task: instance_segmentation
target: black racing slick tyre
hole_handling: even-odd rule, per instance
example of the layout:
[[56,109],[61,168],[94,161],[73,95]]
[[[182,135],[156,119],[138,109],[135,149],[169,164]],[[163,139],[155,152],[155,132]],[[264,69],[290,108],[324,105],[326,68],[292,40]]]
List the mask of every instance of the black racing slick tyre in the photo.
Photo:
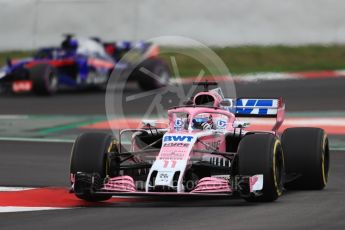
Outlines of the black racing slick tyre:
[[321,128],[287,128],[282,135],[282,144],[284,152],[287,178],[292,178],[291,180],[287,180],[286,184],[284,185],[286,189],[304,189],[308,190],[313,189],[317,190],[322,189],[326,186],[328,179],[328,174],[330,165],[329,142],[326,133]]
[[113,141],[113,137],[111,135],[104,133],[84,133],[77,137],[72,149],[70,167],[70,173],[75,176],[74,186],[74,190],[77,197],[84,200],[89,201],[102,201],[110,199],[112,195],[106,195],[92,194],[92,192],[89,188],[85,188],[85,184],[79,182],[83,182],[78,180],[77,173],[83,173],[91,175],[97,175],[98,178],[103,181],[107,174],[109,163],[107,154],[110,150],[112,146]]
[[53,67],[48,64],[38,64],[30,69],[29,72],[30,79],[32,80],[33,88],[33,92],[38,95],[51,95],[55,94],[58,88],[58,78],[55,71]]
[[243,197],[248,201],[254,202],[259,201],[266,202],[270,202],[275,200],[282,195],[283,189],[284,162],[283,157],[283,153],[280,141],[275,135],[266,133],[262,134],[252,134],[244,137],[239,144],[238,153],[238,166],[239,174],[245,176],[252,176],[258,174],[263,174],[263,188],[261,196],[257,196]]
[[137,79],[138,84],[142,90],[151,90],[160,88],[164,87],[168,85],[171,77],[171,72],[169,66],[162,60],[158,58],[149,58],[142,62],[134,71],[135,78]]

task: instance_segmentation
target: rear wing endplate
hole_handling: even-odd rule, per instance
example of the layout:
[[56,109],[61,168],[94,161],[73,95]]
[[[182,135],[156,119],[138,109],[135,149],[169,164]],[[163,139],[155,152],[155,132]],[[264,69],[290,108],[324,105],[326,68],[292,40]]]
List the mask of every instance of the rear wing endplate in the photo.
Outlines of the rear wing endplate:
[[272,130],[277,131],[283,122],[285,117],[285,105],[283,102],[282,98],[243,98],[240,98],[233,100],[232,106],[227,109],[238,117],[243,117],[272,118],[276,118],[276,122]]

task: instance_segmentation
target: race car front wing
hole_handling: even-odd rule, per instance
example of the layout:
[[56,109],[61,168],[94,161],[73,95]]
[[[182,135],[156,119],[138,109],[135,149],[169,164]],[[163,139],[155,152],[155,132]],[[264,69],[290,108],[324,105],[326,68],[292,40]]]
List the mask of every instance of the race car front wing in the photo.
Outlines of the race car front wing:
[[149,192],[138,190],[136,188],[134,180],[129,176],[121,176],[103,179],[96,173],[91,174],[79,172],[75,176],[75,181],[72,187],[73,192],[83,194],[87,193],[92,194],[110,194],[116,196],[145,196],[149,197],[156,196],[181,196],[179,195],[188,196],[225,196],[229,197],[238,196],[243,197],[260,196],[263,188],[263,175],[261,174],[251,176],[237,175],[229,179],[214,177],[205,177],[199,180],[197,184],[193,190],[189,192],[164,191],[151,191]]

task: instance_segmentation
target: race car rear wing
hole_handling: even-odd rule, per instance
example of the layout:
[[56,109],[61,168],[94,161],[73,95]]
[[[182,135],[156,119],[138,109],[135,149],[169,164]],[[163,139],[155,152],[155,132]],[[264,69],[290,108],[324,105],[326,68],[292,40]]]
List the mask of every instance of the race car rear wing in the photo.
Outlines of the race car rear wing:
[[272,99],[268,98],[239,98],[231,101],[231,106],[227,107],[230,112],[234,113],[236,117],[243,117],[272,118],[276,118],[276,122],[272,130],[277,131],[283,122],[285,117],[285,105],[283,102],[282,98],[276,98]]

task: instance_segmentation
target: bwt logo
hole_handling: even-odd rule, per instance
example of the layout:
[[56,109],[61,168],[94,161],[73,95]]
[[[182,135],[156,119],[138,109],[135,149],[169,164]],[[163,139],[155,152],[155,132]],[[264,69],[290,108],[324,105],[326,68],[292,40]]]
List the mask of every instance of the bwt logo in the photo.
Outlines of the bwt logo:
[[193,136],[165,136],[164,138],[164,142],[173,142],[171,141],[180,142],[185,142],[183,141],[191,142],[193,138]]

